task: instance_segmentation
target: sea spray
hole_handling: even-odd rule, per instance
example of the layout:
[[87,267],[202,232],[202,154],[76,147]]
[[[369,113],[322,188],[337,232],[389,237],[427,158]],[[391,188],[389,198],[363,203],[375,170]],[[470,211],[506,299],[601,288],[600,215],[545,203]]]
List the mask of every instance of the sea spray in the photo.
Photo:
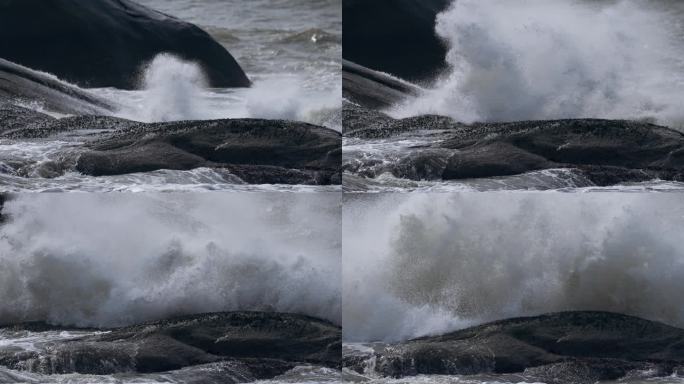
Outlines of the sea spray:
[[164,318],[175,315],[216,311],[259,310],[302,313],[340,323],[340,194],[214,194],[152,194],[120,195],[76,194],[20,195],[6,202],[2,213],[9,220],[0,227],[0,282],[0,324],[35,320],[64,325],[95,326],[117,326]]
[[610,118],[647,119],[681,129],[684,121],[683,111],[684,63],[681,58],[684,48],[682,44],[684,8],[680,2],[664,1],[645,2],[633,1],[526,0],[513,2],[504,0],[481,1],[475,0],[455,0],[449,9],[437,17],[436,32],[449,46],[447,58],[450,69],[420,96],[394,108],[390,113],[399,117],[430,113],[448,115],[465,122],[597,117]]
[[94,90],[99,94],[124,106],[115,113],[119,117],[146,122],[153,122],[187,120],[204,120],[230,118],[251,118],[278,119],[302,121],[341,130],[341,102],[340,87],[334,87],[334,91],[315,89],[307,84],[304,77],[294,74],[277,74],[253,77],[253,85],[249,88],[223,89],[206,88],[206,76],[198,64],[164,53],[157,56],[142,68],[140,91],[123,91],[109,88]]
[[170,54],[159,54],[145,67],[142,87],[145,91],[141,112],[145,115],[142,121],[167,121],[201,119],[206,112],[203,105],[204,91],[207,86],[206,76],[198,63],[188,62]]
[[629,314],[684,327],[681,293],[684,288],[684,247],[681,241],[681,229],[684,225],[684,199],[680,195],[607,193],[596,194],[526,193],[465,193],[461,194],[395,194],[346,196],[343,217],[344,259],[343,296],[344,338],[350,341],[399,340],[429,334],[439,334],[490,320],[568,310],[602,310]]

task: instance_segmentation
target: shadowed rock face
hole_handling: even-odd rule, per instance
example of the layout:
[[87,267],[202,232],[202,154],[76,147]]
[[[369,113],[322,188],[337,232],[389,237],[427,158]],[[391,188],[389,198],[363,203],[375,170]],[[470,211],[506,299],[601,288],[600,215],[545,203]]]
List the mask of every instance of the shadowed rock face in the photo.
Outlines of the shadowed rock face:
[[[32,351],[17,352],[11,348],[0,348],[0,365],[14,369],[46,374],[78,373],[89,374],[109,374],[130,372],[145,373],[170,371],[198,365],[232,362],[235,373],[258,379],[272,378],[298,365],[311,364],[339,369],[341,362],[341,328],[328,322],[305,316],[289,314],[256,312],[232,312],[186,316],[168,320],[111,330],[107,333],[85,336],[70,340],[56,341]],[[39,323],[32,323],[5,328],[14,331],[26,330],[36,332],[55,330],[64,330]]]
[[[390,138],[414,131],[434,131],[434,141],[413,157],[420,162],[420,172],[404,173],[398,166],[395,176],[420,180],[450,180],[515,175],[531,171],[555,168],[572,168],[580,170],[596,185],[612,185],[624,182],[652,180],[656,178],[678,181],[684,180],[684,134],[668,128],[635,121],[586,119],[543,121],[527,121],[508,123],[478,123],[470,125],[459,123],[447,117],[426,115],[397,120],[381,113],[346,103],[344,107],[345,124],[343,132],[345,136],[369,139]],[[345,163],[344,169],[353,172]]]
[[438,13],[446,9],[451,0],[343,0],[343,40],[344,58],[372,69],[389,73],[411,81],[425,80],[437,74],[445,68],[446,47],[435,34],[435,20]]
[[397,80],[397,79],[380,72],[375,71],[346,60],[343,60],[343,97],[350,101],[372,109],[381,109],[390,107],[410,95],[416,95],[419,90],[418,87],[406,82]]
[[[487,324],[439,336],[426,337],[395,344],[378,344],[374,346],[377,373],[387,376],[398,377],[425,374],[523,373],[534,379],[553,378],[555,382],[568,383],[592,383],[598,380],[615,380],[634,370],[651,369],[655,374],[668,375],[684,363],[684,330],[630,316],[601,312],[566,312],[533,317],[510,319]],[[364,367],[359,356],[344,357],[344,365],[360,372]]]
[[90,0],[86,1],[68,0],[0,0],[0,35],[4,36],[0,43],[0,57],[28,67],[51,73],[66,81],[86,87],[115,87],[123,89],[133,89],[138,87],[138,77],[141,67],[159,53],[168,52],[200,64],[206,73],[210,85],[216,87],[247,87],[250,82],[241,68],[229,52],[198,27],[140,5],[130,0]]
[[95,114],[115,110],[116,106],[109,102],[77,87],[64,83],[49,75],[33,70],[0,58],[0,102],[7,100],[13,101],[20,100],[28,102],[36,101],[42,103],[46,109],[67,114],[80,114],[84,113]]

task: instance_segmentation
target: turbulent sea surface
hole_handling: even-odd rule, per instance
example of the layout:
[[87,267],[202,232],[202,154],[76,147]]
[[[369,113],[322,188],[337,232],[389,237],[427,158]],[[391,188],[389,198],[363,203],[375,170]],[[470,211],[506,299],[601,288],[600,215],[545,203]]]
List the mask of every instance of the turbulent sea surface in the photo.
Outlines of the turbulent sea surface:
[[[591,118],[643,120],[680,130],[684,127],[684,69],[682,37],[684,33],[684,8],[679,1],[661,0],[648,2],[622,1],[597,1],[531,0],[526,2],[458,0],[436,17],[435,32],[448,47],[446,63],[439,76],[422,85],[422,91],[383,111],[393,117],[402,118],[430,114],[449,116],[463,123]],[[418,132],[414,131],[390,138],[363,140],[344,138],[344,164],[360,162],[369,164],[364,170],[380,176],[370,179],[347,174],[344,187],[351,191],[386,192],[401,191],[526,190],[616,190],[639,191],[684,189],[684,183],[673,183],[654,180],[633,185],[598,188],[572,172],[553,170],[523,174],[518,176],[456,181],[415,181],[394,177],[383,169],[409,160],[411,156],[435,145],[446,137],[438,132]]]
[[[4,326],[32,321],[46,322],[56,326],[55,330],[17,331],[0,328],[0,355],[50,349],[51,342],[88,336],[106,329],[164,319],[179,315],[238,310],[289,312],[316,317],[341,324],[340,225],[340,199],[338,193],[299,194],[264,193],[250,194],[217,193],[205,194],[140,194],[132,195],[110,194],[21,194],[5,202],[0,223],[0,297],[0,324]],[[190,367],[164,374],[118,374],[105,376],[70,374],[45,376],[34,372],[15,371],[0,366],[0,383],[185,383],[191,378],[198,383],[226,383],[211,372],[221,372],[221,364]],[[341,372],[316,366],[298,368],[273,382],[323,382],[339,380]],[[75,332],[73,326],[90,329]]]
[[[108,88],[87,90],[115,104],[115,112],[102,112],[137,121],[148,122],[229,118],[259,118],[297,120],[325,126],[337,130],[341,130],[341,3],[335,0],[224,1],[215,0],[142,0],[142,4],[200,26],[228,49],[245,71],[253,84],[249,89],[207,89],[204,85],[204,75],[196,65],[165,55],[160,55],[142,69],[139,74],[142,90],[130,91]],[[63,163],[71,147],[79,147],[92,132],[76,132],[56,139],[22,140],[0,139],[0,189],[4,191],[132,191],[233,190],[322,191],[339,190],[339,187],[322,187],[278,185],[252,185],[236,182],[235,178],[213,169],[200,168],[189,171],[174,171],[166,170],[117,176],[89,177],[68,168],[57,175],[41,173],[42,165],[54,161]],[[61,117],[36,102],[24,106]]]
[[[397,342],[428,335],[439,335],[491,321],[558,311],[599,310],[628,314],[680,327],[684,327],[684,317],[679,296],[684,256],[679,230],[684,224],[684,198],[679,194],[570,194],[524,193],[399,194],[346,194],[343,206],[343,319],[344,354],[365,354],[373,343]],[[507,383],[530,382],[524,375],[424,376],[397,379],[383,378],[373,371],[374,361],[369,358],[365,375],[370,383]],[[681,377],[652,378],[646,373],[624,379],[620,383],[683,383]]]

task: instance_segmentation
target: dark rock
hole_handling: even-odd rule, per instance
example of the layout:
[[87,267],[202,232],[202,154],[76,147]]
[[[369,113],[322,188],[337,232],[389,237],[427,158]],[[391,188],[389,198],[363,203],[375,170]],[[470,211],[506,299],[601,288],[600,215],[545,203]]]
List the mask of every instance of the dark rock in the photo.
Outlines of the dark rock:
[[[112,102],[105,100],[75,86],[63,82],[51,76],[16,64],[0,58],[0,102],[7,101],[13,102],[22,101],[28,103],[39,102],[46,110],[67,114],[102,114],[108,111],[114,111],[117,107]],[[4,15],[0,11],[0,20]],[[4,26],[0,22],[0,31]],[[0,46],[4,43],[9,41],[2,41]]]
[[370,68],[392,74],[411,81],[423,80],[434,76],[445,68],[446,46],[435,33],[435,22],[437,14],[447,8],[451,0],[343,0],[343,54],[344,58]]
[[0,57],[28,67],[51,73],[66,81],[86,87],[115,87],[123,89],[133,89],[138,87],[138,76],[142,66],[159,53],[168,52],[201,65],[207,75],[210,85],[214,87],[247,87],[250,83],[242,69],[228,51],[198,27],[140,5],[130,0],[91,0],[87,1],[61,0],[0,0],[0,34],[4,37],[0,42]]
[[544,382],[556,382],[578,384],[592,384],[604,381],[615,381],[626,377],[634,372],[643,371],[650,371],[649,376],[656,377],[669,376],[672,372],[672,368],[666,364],[659,365],[647,362],[630,362],[621,360],[609,359],[576,359],[532,368],[524,370],[525,376]]
[[[492,373],[525,373],[533,377],[546,378],[553,377],[561,383],[581,383],[620,378],[637,369],[653,369],[663,375],[671,374],[673,369],[684,361],[684,330],[659,323],[625,315],[602,312],[565,312],[540,316],[503,320],[439,336],[424,337],[396,344],[375,345],[376,371],[385,376],[398,377],[426,374],[462,375]],[[344,365],[353,370],[361,369],[361,359],[353,355],[351,359],[345,358]]]
[[[345,137],[365,139],[389,139],[414,132],[423,131],[435,132],[423,150],[427,157],[414,154],[410,156],[425,164],[425,159],[445,156],[438,149],[452,152],[440,178],[446,180],[480,178],[515,175],[531,171],[555,168],[573,168],[579,170],[597,185],[604,186],[657,179],[679,181],[684,179],[684,134],[675,130],[643,122],[618,120],[582,119],[546,121],[526,121],[507,123],[479,123],[467,125],[455,121],[448,117],[428,115],[396,120],[382,113],[346,102],[343,111],[345,119],[343,130]],[[434,175],[436,167],[432,167],[430,179],[435,179]],[[423,177],[419,171],[416,177]],[[414,147],[413,152],[421,152]],[[350,168],[345,163],[345,171]]]
[[446,116],[430,115],[424,115],[411,117],[403,119],[395,119],[384,113],[373,110],[363,106],[345,102],[343,105],[343,133],[345,137],[350,137],[368,139],[389,138],[404,133],[421,130],[439,131],[444,130],[454,131],[468,129],[467,125],[458,122]]
[[[26,352],[0,348],[0,364],[16,370],[27,370],[43,374],[83,373],[88,374],[111,374],[129,372],[146,373],[171,371],[193,366],[222,362],[233,362],[240,367],[243,374],[258,379],[273,378],[299,365],[308,364],[337,368],[341,365],[341,328],[330,323],[303,315],[257,312],[230,312],[185,316],[167,320],[110,330],[106,333],[50,343],[42,349]],[[46,331],[51,327],[35,324],[10,326],[13,331],[21,330]]]
[[[190,169],[202,166],[214,166],[229,165],[242,174],[251,169],[261,173],[249,176],[265,182],[264,172],[271,174],[281,181],[285,175],[295,176],[291,182],[300,181],[306,176],[321,183],[331,183],[339,171],[341,163],[341,138],[339,133],[326,128],[303,123],[274,120],[242,119],[141,124],[119,131],[110,137],[91,143],[92,150],[81,155],[77,165],[79,171],[93,176],[112,175],[167,169]],[[273,168],[236,167],[245,165],[252,166],[280,167],[277,171]]]
[[128,120],[106,116],[99,116],[87,115],[66,117],[58,119],[34,110],[7,103],[0,103],[0,138],[13,139],[25,139],[44,138],[66,132],[71,132],[79,130],[101,130],[105,131],[122,129],[141,124]]
[[343,97],[350,101],[372,109],[381,109],[389,107],[412,95],[417,95],[420,89],[416,86],[404,81],[399,80],[383,73],[377,72],[343,59]]
[[469,147],[457,152],[449,159],[442,175],[442,179],[463,179],[513,175],[541,169],[558,168],[557,164],[549,161],[543,157],[526,151],[507,143],[496,142],[491,144]]
[[225,168],[245,182],[255,184],[301,184],[324,185],[341,183],[341,134],[333,130],[305,123],[276,120],[246,119],[231,119],[207,121],[186,121],[148,124],[113,117],[84,115],[58,119],[24,108],[9,104],[0,104],[0,138],[17,139],[45,138],[60,134],[77,134],[80,140],[88,141],[84,147],[68,148],[70,159],[76,156],[76,171],[93,176],[116,175],[165,169],[188,170],[200,167]]

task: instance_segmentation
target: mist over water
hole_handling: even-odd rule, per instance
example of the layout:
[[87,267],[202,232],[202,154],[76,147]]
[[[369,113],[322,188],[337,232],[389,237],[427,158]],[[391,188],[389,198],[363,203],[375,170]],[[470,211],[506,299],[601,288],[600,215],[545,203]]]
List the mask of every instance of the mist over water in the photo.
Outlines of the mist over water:
[[447,58],[449,68],[420,96],[394,108],[391,113],[399,117],[430,113],[448,115],[465,122],[599,117],[606,118],[648,119],[664,125],[680,128],[684,127],[684,76],[683,43],[684,3],[673,1],[629,1],[529,0],[512,2],[504,0],[481,1],[473,0],[455,0],[448,10],[439,15],[436,24],[436,33],[449,47]]
[[175,315],[217,311],[258,310],[302,313],[340,323],[340,203],[339,194],[211,194],[140,194],[132,195],[104,194],[75,194],[21,195],[5,204],[3,214],[9,215],[9,221],[0,227],[0,319],[0,324],[37,320],[62,325],[95,326],[117,326],[165,318]]
[[257,77],[250,88],[236,89],[219,89],[207,88],[206,75],[197,63],[185,61],[171,54],[162,53],[141,68],[141,91],[125,91],[114,89],[95,89],[95,93],[111,100],[122,106],[115,114],[119,117],[146,122],[154,122],[188,120],[202,120],[232,118],[256,118],[304,121],[340,130],[340,97],[334,92],[307,89],[301,76],[295,74]]
[[344,258],[343,293],[344,338],[349,341],[399,340],[430,334],[439,334],[491,320],[569,310],[598,310],[619,312],[684,327],[681,293],[684,288],[684,246],[681,241],[681,229],[684,225],[684,197],[679,195],[608,193],[595,194],[495,193],[466,193],[462,194],[417,194],[353,195],[345,199],[343,217]]

